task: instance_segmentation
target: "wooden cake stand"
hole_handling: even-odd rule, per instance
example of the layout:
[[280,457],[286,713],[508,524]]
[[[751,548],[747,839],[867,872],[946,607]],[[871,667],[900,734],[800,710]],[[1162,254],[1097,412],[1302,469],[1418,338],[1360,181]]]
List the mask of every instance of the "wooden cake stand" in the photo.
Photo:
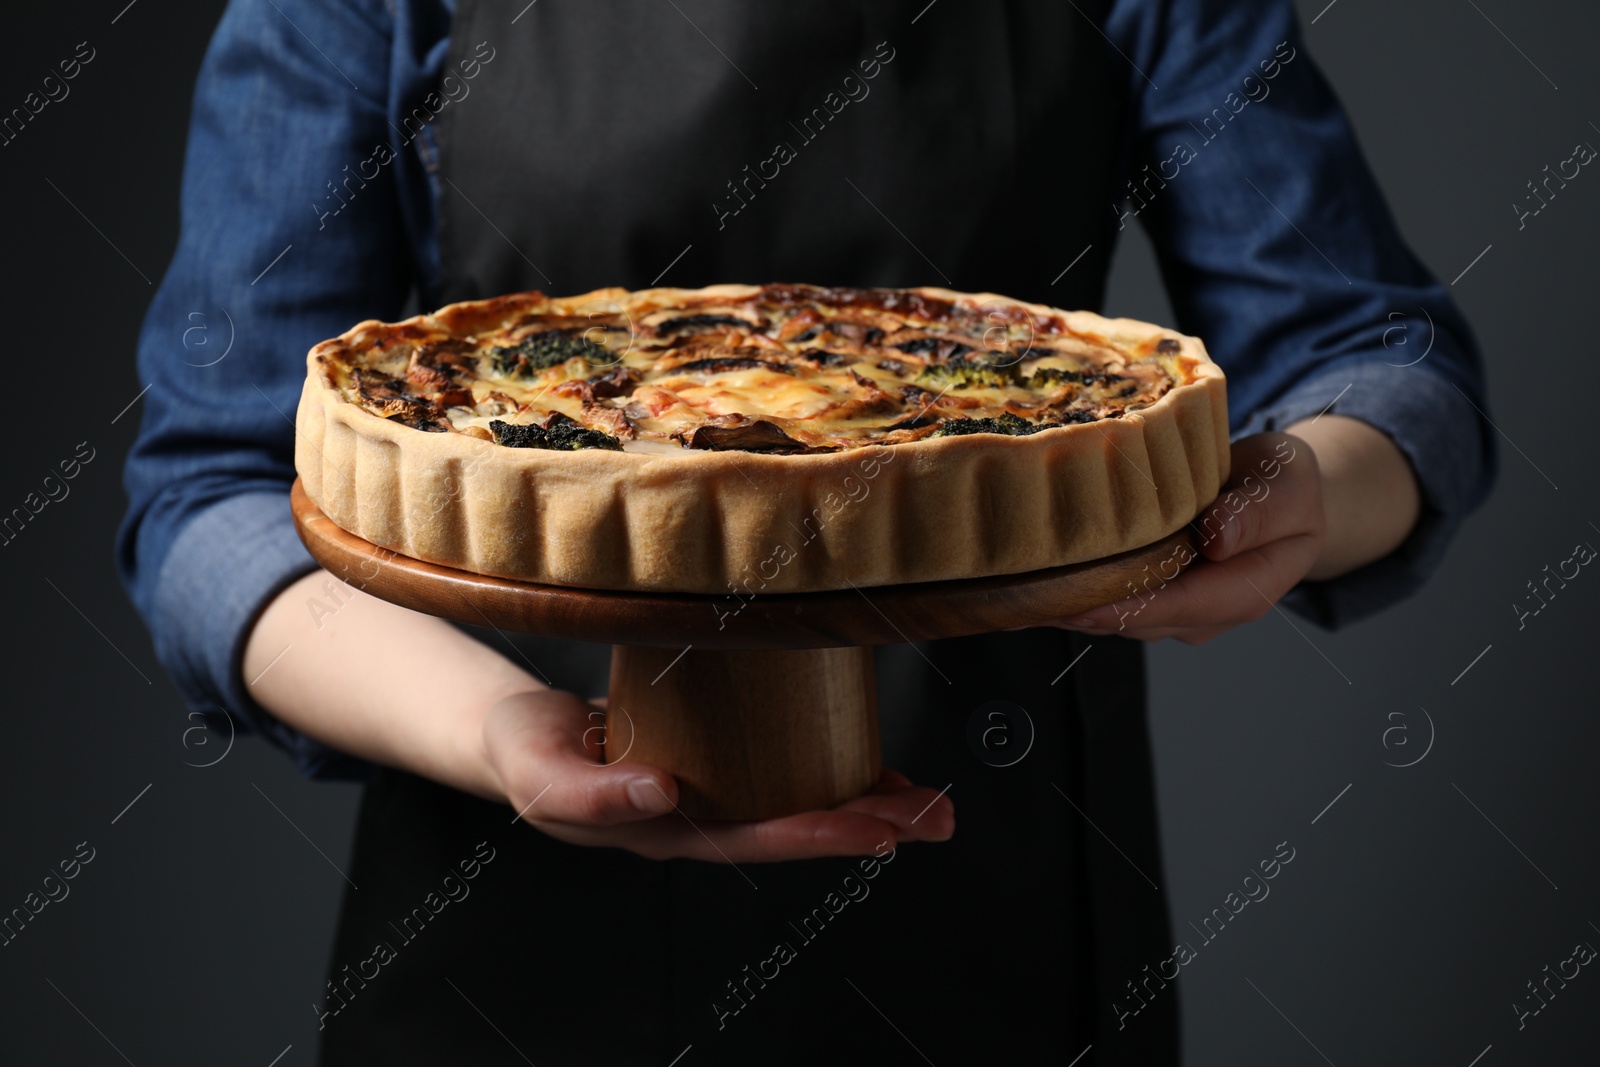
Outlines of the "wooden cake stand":
[[681,811],[695,818],[758,819],[833,806],[868,791],[880,775],[880,756],[872,645],[948,638],[1046,624],[1131,595],[1152,578],[1170,580],[1179,564],[1197,557],[1189,528],[1140,549],[1088,563],[1006,576],[804,594],[758,594],[747,597],[590,590],[543,585],[480,575],[409,558],[350,534],[325,517],[296,481],[291,498],[297,530],[314,558],[328,571],[364,591],[407,608],[466,623],[613,645],[605,749],[610,763],[628,759],[662,768],[678,778]]

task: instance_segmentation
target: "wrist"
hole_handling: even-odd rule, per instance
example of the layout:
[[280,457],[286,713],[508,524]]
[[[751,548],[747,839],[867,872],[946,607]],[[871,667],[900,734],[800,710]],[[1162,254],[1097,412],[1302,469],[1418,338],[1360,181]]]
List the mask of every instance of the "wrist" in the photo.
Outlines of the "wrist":
[[1421,514],[1421,492],[1408,458],[1386,434],[1363,421],[1339,415],[1328,415],[1294,424],[1285,431],[1304,442],[1317,458],[1326,533],[1318,556],[1306,577],[1313,581],[1335,578],[1380,559],[1399,548],[1414,528]]

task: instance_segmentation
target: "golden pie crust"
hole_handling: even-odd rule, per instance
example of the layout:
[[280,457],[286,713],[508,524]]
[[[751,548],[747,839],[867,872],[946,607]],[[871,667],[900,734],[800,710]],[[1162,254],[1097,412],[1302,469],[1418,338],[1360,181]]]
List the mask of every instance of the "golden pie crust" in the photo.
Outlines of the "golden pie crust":
[[[1198,339],[1129,319],[1063,311],[987,293],[968,294],[926,287],[906,291],[736,285],[629,292],[613,289],[552,299],[534,291],[450,306],[394,324],[367,321],[313,348],[297,416],[296,465],[307,494],[337,525],[374,544],[416,558],[476,573],[566,587],[737,595],[802,592],[1011,574],[1091,560],[1152,543],[1188,523],[1216,495],[1229,472],[1225,379]],[[481,410],[457,395],[445,418],[443,402],[420,408],[409,398],[384,405],[352,388],[352,370],[438,345],[462,352],[534,333],[551,322],[612,321],[620,311],[636,337],[667,351],[648,323],[678,311],[708,321],[763,308],[775,324],[803,307],[840,322],[964,339],[967,347],[996,358],[1009,347],[1035,361],[1040,351],[1067,351],[1086,365],[1148,377],[1157,362],[1170,380],[1122,408],[1101,398],[1068,406],[1068,417],[1024,436],[963,431],[943,400],[910,431],[866,426],[864,420],[774,418],[798,447],[787,452],[687,448],[693,427],[676,431],[676,447],[623,441],[623,448],[511,447],[486,438]],[[537,425],[549,402],[510,403],[505,421]],[[654,438],[651,418],[622,419],[620,435]],[[722,426],[751,424],[751,417],[708,409],[707,422]],[[585,393],[583,421],[589,413],[615,420]],[[841,341],[835,346],[854,358],[863,350]],[[550,372],[557,382],[580,370]]]

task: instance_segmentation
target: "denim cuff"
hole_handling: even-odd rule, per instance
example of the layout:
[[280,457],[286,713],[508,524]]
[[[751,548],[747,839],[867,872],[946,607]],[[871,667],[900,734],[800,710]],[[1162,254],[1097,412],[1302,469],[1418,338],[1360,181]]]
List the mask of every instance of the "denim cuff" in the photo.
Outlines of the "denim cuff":
[[198,513],[179,533],[160,569],[152,615],[157,655],[167,667],[191,710],[203,716],[213,736],[230,736],[228,730],[260,734],[288,752],[297,771],[307,778],[359,780],[370,779],[375,767],[314,740],[277,719],[253,700],[241,669],[245,641],[261,612],[284,587],[318,567],[295,532],[287,492],[255,492],[228,497]]
[[1461,522],[1484,495],[1493,459],[1484,419],[1473,403],[1449,380],[1419,365],[1402,367],[1386,363],[1381,354],[1368,353],[1331,363],[1252,415],[1234,436],[1286,429],[1294,423],[1326,413],[1358,418],[1388,435],[1409,461],[1421,491],[1422,509],[1416,527],[1395,552],[1334,580],[1302,582],[1283,598],[1282,605],[1328,629],[1336,629],[1376,613],[1415,592],[1436,569]]

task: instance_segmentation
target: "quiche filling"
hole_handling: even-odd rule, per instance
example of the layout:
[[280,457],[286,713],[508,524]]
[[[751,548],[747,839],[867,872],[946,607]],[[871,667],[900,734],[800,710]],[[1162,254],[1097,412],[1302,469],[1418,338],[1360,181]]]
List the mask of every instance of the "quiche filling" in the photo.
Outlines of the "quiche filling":
[[1061,318],[1016,306],[950,301],[912,291],[771,285],[739,298],[711,297],[690,306],[656,307],[620,290],[603,290],[575,299],[542,301],[535,310],[476,334],[453,333],[423,318],[392,326],[332,354],[326,362],[342,398],[375,415],[424,431],[461,433],[511,448],[588,449],[678,453],[685,449],[814,454],[978,432],[1020,437],[1064,425],[1113,419],[1151,404],[1187,378],[1177,339],[1157,336],[1126,343],[1070,330]]

